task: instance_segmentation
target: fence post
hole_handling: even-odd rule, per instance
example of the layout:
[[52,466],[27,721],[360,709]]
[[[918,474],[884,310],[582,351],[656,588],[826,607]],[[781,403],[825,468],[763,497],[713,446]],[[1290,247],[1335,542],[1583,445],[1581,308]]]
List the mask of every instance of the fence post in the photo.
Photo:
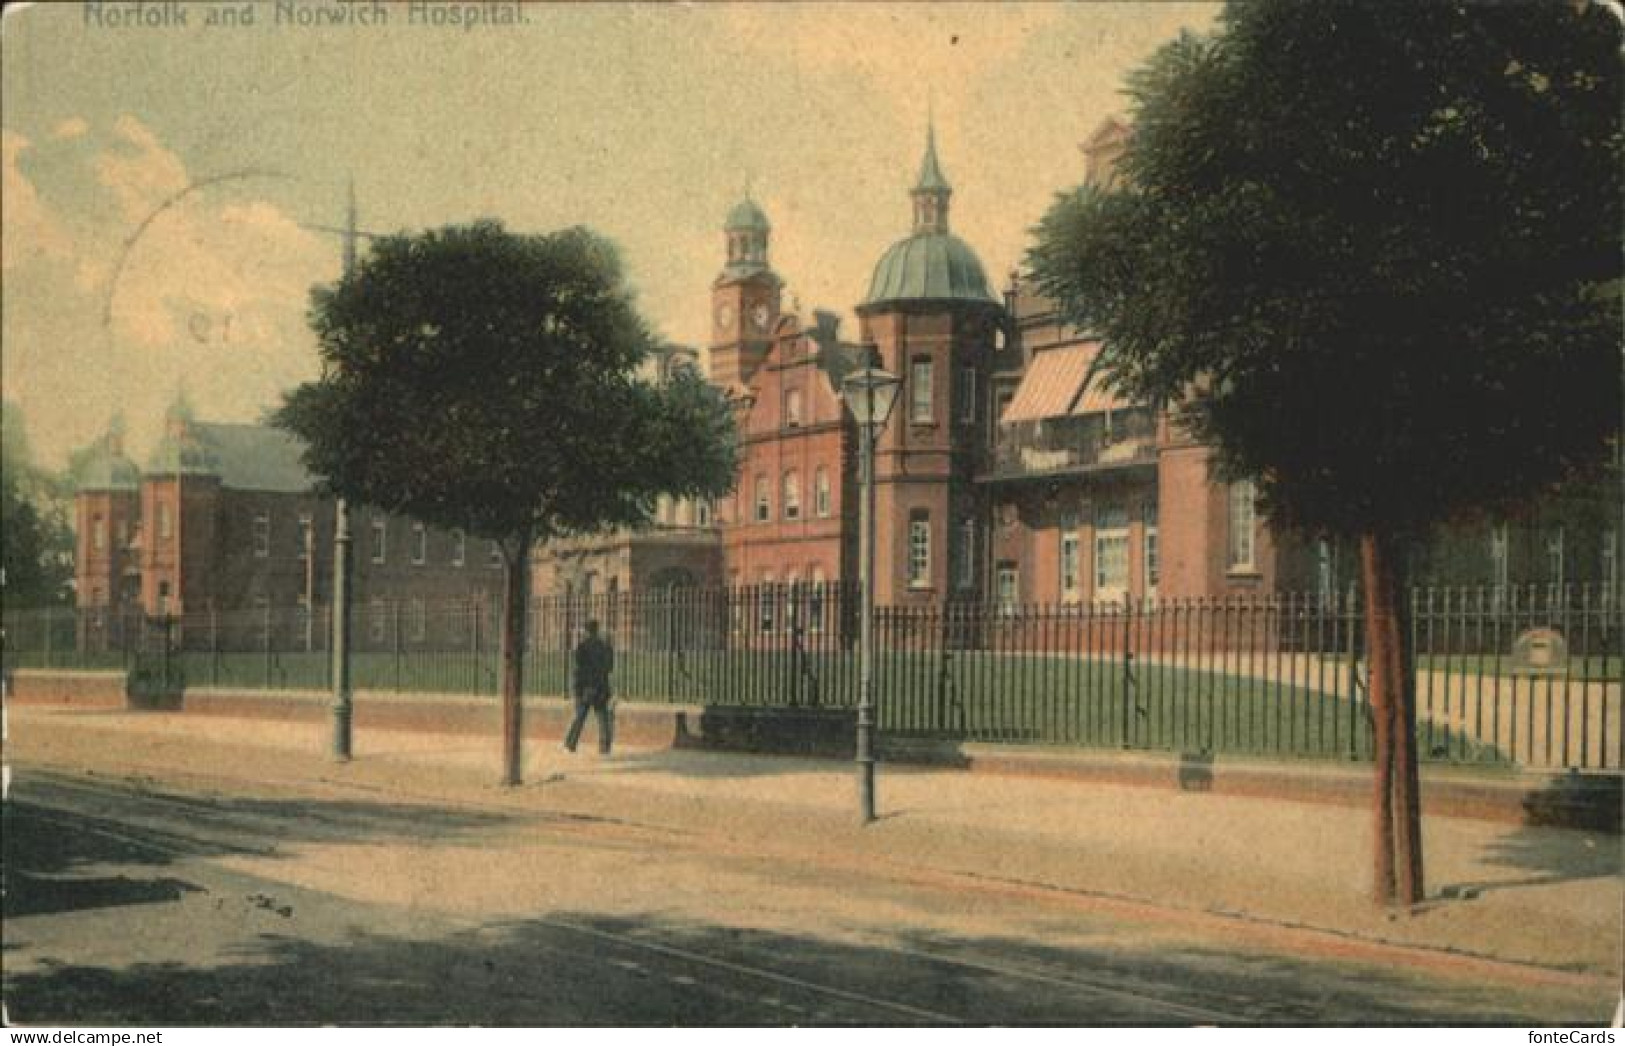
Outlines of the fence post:
[[1126,749],[1132,747],[1133,733],[1133,717],[1138,707],[1135,693],[1136,681],[1134,670],[1133,630],[1134,624],[1134,610],[1132,598],[1125,595],[1122,605],[1123,609],[1122,703],[1121,746]]
[[172,631],[174,620],[170,615],[166,614],[162,621],[162,691],[167,696],[171,688],[171,653]]
[[272,640],[271,636],[272,622],[272,609],[268,599],[264,608],[263,625],[264,685],[266,689],[272,688]]
[[1357,657],[1360,650],[1356,640],[1356,632],[1360,624],[1360,612],[1354,585],[1350,584],[1345,606],[1344,621],[1346,629],[1346,649],[1348,664],[1349,722],[1348,751],[1350,760],[1358,759],[1358,723],[1362,721],[1359,697],[1360,684]]
[[48,669],[52,667],[53,626],[52,615],[52,608],[45,607],[42,615],[44,632],[43,652],[44,662],[44,667]]
[[677,646],[676,631],[676,611],[674,595],[677,589],[669,587],[661,594],[666,604],[665,624],[666,644],[666,700],[675,700],[676,688],[676,670],[675,655]]
[[396,694],[402,691],[402,652],[401,615],[401,602],[398,598],[393,605],[392,623],[393,635],[392,639],[393,651],[393,687]]
[[472,691],[476,694],[483,693],[483,673],[480,658],[480,626],[482,605],[479,599],[471,600],[469,611],[471,622],[471,659],[474,675]]

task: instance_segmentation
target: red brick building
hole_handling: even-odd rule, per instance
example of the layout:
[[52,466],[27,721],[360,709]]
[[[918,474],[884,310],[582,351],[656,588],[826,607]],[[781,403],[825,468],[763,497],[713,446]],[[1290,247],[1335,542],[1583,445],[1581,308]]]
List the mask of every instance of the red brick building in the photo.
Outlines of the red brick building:
[[[1250,485],[1217,483],[1208,449],[1187,439],[1175,419],[1123,400],[1089,376],[1099,343],[1060,321],[1051,305],[1027,291],[1014,274],[1003,298],[994,295],[974,249],[950,231],[952,190],[930,133],[912,197],[912,229],[878,259],[865,299],[856,306],[862,350],[903,380],[898,405],[877,443],[877,600],[900,606],[963,599],[1053,603],[1268,592],[1286,581],[1276,544],[1259,522]],[[723,570],[737,585],[856,578],[856,437],[834,389],[854,346],[836,346],[832,330],[806,330],[794,315],[781,315],[781,280],[769,266],[769,221],[748,199],[731,211],[726,225],[727,263],[713,286],[712,378],[740,402],[746,455],[734,496],[719,508]],[[1087,177],[1107,184],[1128,139],[1126,124],[1108,119],[1083,145]]]
[[[712,587],[723,583],[722,552],[716,525],[716,507],[710,501],[662,498],[650,525],[640,528],[618,528],[604,533],[546,543],[535,550],[532,563],[532,593],[542,597],[593,598],[631,592],[659,591],[673,588]],[[698,366],[697,352],[682,346],[658,347],[651,362],[654,380],[662,380],[677,368]]]
[[[300,462],[300,445],[289,435],[267,426],[202,422],[179,400],[168,412],[163,435],[143,470],[126,457],[118,434],[108,434],[77,476],[77,603],[81,609],[137,612],[150,616],[231,615],[268,608],[276,612],[330,604],[334,540],[334,505],[312,492],[313,483]],[[501,593],[501,565],[490,543],[375,510],[352,511],[354,604],[358,637],[382,630],[380,618],[405,614],[404,636],[426,635],[429,609],[457,601],[485,604]]]

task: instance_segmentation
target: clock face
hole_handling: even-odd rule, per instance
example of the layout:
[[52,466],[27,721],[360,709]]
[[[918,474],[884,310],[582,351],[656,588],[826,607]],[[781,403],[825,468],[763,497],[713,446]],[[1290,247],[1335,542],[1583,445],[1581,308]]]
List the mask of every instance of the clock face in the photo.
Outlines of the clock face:
[[751,318],[754,325],[759,331],[765,331],[767,327],[770,316],[770,308],[764,303],[758,303],[751,309]]
[[732,324],[733,318],[733,310],[731,306],[727,304],[718,305],[716,312],[716,321],[719,328],[727,328]]

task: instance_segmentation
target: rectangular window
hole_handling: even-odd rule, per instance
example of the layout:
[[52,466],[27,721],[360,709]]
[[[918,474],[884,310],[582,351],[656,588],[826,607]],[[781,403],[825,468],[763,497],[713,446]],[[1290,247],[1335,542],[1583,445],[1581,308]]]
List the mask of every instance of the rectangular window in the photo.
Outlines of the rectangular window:
[[1128,540],[1125,531],[1098,532],[1095,543],[1096,559],[1096,598],[1111,599],[1121,598],[1126,587],[1128,571]]
[[956,391],[957,410],[959,420],[964,423],[972,423],[976,420],[977,408],[977,373],[974,365],[963,365],[959,371],[959,387]]
[[1154,502],[1147,502],[1142,505],[1142,520],[1144,529],[1142,547],[1142,562],[1144,589],[1146,596],[1154,596],[1160,579],[1159,541],[1158,526],[1158,505]]
[[412,531],[412,562],[416,565],[423,565],[427,558],[427,534],[425,525],[421,523],[414,523]]
[[157,513],[158,533],[160,538],[167,539],[173,537],[173,523],[171,513],[171,506],[166,502],[159,502],[157,506]]
[[774,629],[777,597],[773,573],[764,570],[760,575],[759,600],[759,629],[762,634],[770,634]]
[[702,527],[711,526],[713,515],[711,502],[702,499],[694,505],[694,516],[696,525]]
[[99,552],[104,550],[106,546],[106,536],[105,521],[102,515],[98,514],[93,516],[92,529],[92,544],[94,549]]
[[452,565],[460,567],[465,566],[467,537],[465,531],[459,528],[453,532]]
[[768,482],[765,475],[758,475],[755,480],[755,493],[754,516],[756,522],[761,523],[770,521],[770,508]]
[[313,523],[311,515],[303,515],[298,518],[297,525],[297,558],[301,561],[309,561],[313,550]]
[[794,469],[784,473],[783,482],[783,518],[787,520],[794,520],[799,519],[799,475]]
[[1332,543],[1324,538],[1316,541],[1316,563],[1317,593],[1321,607],[1331,607],[1335,593],[1335,568]]
[[376,564],[382,564],[386,562],[387,535],[387,521],[382,518],[374,518],[371,523],[371,536],[372,540],[371,561]]
[[815,472],[815,513],[820,518],[827,518],[831,512],[831,490],[828,471],[820,465]]
[[253,555],[257,558],[268,558],[270,553],[270,517],[268,512],[258,512],[253,522]]
[[930,528],[929,514],[925,510],[915,509],[910,512],[909,535],[908,582],[910,588],[927,588],[931,585]]
[[410,611],[410,619],[411,637],[413,641],[421,643],[427,638],[427,614],[425,602],[420,597],[412,600]]
[[1008,613],[1014,610],[1019,598],[1019,578],[1017,565],[1011,562],[1000,562],[996,570],[996,603],[1001,612]]
[[1605,613],[1611,609],[1615,601],[1619,583],[1618,568],[1617,533],[1613,528],[1603,531],[1600,560],[1603,589],[1601,595],[1601,604]]
[[1061,515],[1059,556],[1060,562],[1060,586],[1062,599],[1076,599],[1079,592],[1081,577],[1080,551],[1078,527],[1078,516],[1074,513],[1068,512]]
[[488,559],[488,567],[495,569],[501,569],[504,565],[504,559],[502,547],[498,541],[491,541],[489,544]]
[[1254,565],[1254,549],[1256,522],[1256,491],[1252,480],[1241,480],[1231,485],[1229,495],[1229,567],[1233,570],[1251,569]]
[[808,615],[809,631],[816,633],[823,632],[824,621],[825,575],[821,565],[815,564],[810,567],[809,574],[811,589],[809,596]]
[[170,608],[170,604],[171,586],[169,581],[159,581],[158,586],[157,611],[161,615],[167,615]]
[[1509,583],[1509,546],[1507,525],[1503,523],[1492,525],[1490,535],[1490,560],[1491,584],[1498,589],[1504,589]]
[[1095,586],[1094,599],[1099,600],[1121,600],[1127,595],[1129,537],[1127,511],[1121,504],[1101,503],[1097,508],[1095,518]]
[[933,365],[931,359],[922,357],[912,360],[910,370],[910,420],[916,423],[930,423],[933,419]]
[[978,557],[978,534],[976,520],[972,517],[966,517],[961,521],[960,528],[961,552],[958,563],[959,567],[957,580],[960,588],[975,588]]

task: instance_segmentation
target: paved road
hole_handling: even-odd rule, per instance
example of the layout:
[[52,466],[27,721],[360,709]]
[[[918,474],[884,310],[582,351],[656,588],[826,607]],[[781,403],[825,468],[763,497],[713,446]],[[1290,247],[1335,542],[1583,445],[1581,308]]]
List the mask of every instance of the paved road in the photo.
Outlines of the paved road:
[[226,788],[23,768],[5,809],[5,1000],[12,1020],[25,1023],[244,1024],[352,1023],[576,1025],[1523,1024],[1595,1020],[1567,994],[1261,951],[1175,925],[1149,925],[1015,897],[877,875],[840,875],[707,839],[608,820],[470,803],[405,801],[377,793]]

